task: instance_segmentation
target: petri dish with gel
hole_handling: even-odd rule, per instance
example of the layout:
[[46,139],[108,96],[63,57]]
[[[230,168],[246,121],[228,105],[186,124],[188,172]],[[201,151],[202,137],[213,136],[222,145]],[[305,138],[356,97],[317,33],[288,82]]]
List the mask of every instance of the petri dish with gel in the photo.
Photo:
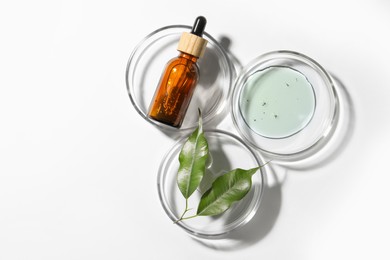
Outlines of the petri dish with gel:
[[231,114],[236,128],[245,141],[270,158],[287,162],[301,160],[310,156],[321,149],[331,135],[338,111],[337,97],[331,77],[316,61],[300,53],[289,51],[275,51],[260,56],[244,67],[238,76],[233,91],[231,102]]
[[240,94],[239,103],[240,112],[246,123],[252,130],[265,137],[272,138],[285,138],[297,133],[305,127],[310,121],[314,113],[315,107],[315,97],[312,85],[303,74],[291,68],[279,66],[274,66],[258,71],[251,75],[245,83]]

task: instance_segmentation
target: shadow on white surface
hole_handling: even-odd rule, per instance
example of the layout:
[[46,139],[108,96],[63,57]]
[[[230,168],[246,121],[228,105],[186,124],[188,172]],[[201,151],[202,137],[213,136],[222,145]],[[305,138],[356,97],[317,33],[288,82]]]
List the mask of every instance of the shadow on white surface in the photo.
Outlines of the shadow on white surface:
[[231,43],[231,39],[226,36],[222,36],[219,40],[220,45],[224,48],[225,51],[229,58],[229,59],[233,66],[235,71],[234,72],[234,76],[236,77],[243,67],[241,63],[238,59],[230,50]]

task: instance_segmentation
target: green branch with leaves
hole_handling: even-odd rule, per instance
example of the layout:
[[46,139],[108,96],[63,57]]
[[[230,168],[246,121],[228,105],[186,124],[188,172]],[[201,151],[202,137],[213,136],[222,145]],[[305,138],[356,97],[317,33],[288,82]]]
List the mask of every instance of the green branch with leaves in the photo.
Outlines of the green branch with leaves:
[[185,199],[185,208],[179,219],[173,223],[201,216],[213,216],[221,214],[230,208],[232,204],[243,199],[250,190],[252,186],[252,177],[260,167],[253,168],[248,170],[240,169],[235,169],[230,171],[215,179],[211,186],[201,197],[196,214],[186,217],[187,212],[190,211],[188,203],[188,199],[199,186],[205,173],[206,164],[209,154],[208,143],[203,131],[201,111],[199,109],[199,115],[198,126],[195,131],[191,134],[184,144],[179,155],[179,161],[180,165],[177,175],[177,184],[181,192]]

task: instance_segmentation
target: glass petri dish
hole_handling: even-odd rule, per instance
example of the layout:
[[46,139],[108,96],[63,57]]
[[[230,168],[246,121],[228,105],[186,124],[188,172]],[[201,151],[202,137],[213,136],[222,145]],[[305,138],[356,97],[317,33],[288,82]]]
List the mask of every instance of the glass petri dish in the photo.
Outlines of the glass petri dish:
[[192,129],[197,126],[198,114],[198,107],[202,112],[205,124],[223,112],[230,97],[230,92],[235,76],[235,72],[232,65],[223,48],[215,39],[205,32],[203,36],[208,42],[204,56],[198,60],[200,72],[200,78],[192,98],[183,123],[180,129],[174,128],[150,119],[147,115],[149,106],[165,66],[169,60],[178,56],[177,45],[182,33],[191,30],[191,26],[179,25],[174,25],[161,28],[153,32],[144,38],[133,51],[128,61],[126,72],[126,81],[128,94],[133,105],[137,111],[145,120],[161,129],[166,130],[178,131]]
[[284,161],[295,161],[306,158],[320,149],[330,135],[331,130],[334,125],[338,109],[337,95],[331,78],[325,70],[314,60],[300,53],[289,51],[275,51],[260,56],[244,67],[238,76],[234,86],[231,102],[231,112],[234,124],[244,140],[264,154],[276,159],[280,159]]
[[[222,174],[237,168],[250,169],[263,164],[255,152],[239,138],[229,133],[218,130],[205,131],[205,135],[208,141],[211,159],[207,165],[206,172],[198,189],[192,195],[189,200],[189,208],[194,208],[187,214],[187,217],[196,213],[196,209],[202,194],[210,187],[213,180]],[[178,222],[176,225],[195,237],[199,238],[216,239],[225,237],[232,231],[246,224],[255,214],[260,204],[263,192],[264,178],[264,168],[259,168],[261,169],[252,176],[252,187],[248,194],[241,200],[232,205],[232,207],[225,212],[217,216],[202,216]],[[167,215],[173,222],[177,220],[185,209],[185,200],[178,188],[176,182],[179,165],[178,157],[182,146],[186,139],[186,137],[173,146],[171,150],[167,153],[160,166],[158,174],[158,192],[161,203]]]

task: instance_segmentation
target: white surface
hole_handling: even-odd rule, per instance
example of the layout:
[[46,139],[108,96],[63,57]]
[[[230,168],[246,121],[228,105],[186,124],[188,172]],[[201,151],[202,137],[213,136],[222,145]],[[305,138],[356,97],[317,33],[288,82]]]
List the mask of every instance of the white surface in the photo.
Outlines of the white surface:
[[[390,58],[390,2],[385,0],[359,1],[197,1],[193,2],[173,1],[65,1],[2,1],[0,5],[0,259],[238,259],[390,259],[388,247],[390,230],[389,185],[390,76],[388,62]],[[344,84],[350,99],[345,135],[334,156],[318,166],[299,170],[274,167],[277,182],[271,175],[261,211],[250,224],[233,237],[236,241],[197,242],[170,222],[159,203],[156,186],[156,174],[161,158],[174,142],[139,117],[128,99],[124,78],[126,64],[131,51],[145,35],[162,26],[174,24],[191,24],[199,13],[208,18],[207,31],[216,37],[227,36],[232,42],[230,50],[242,64],[267,51],[282,49],[299,51],[317,60]]]

